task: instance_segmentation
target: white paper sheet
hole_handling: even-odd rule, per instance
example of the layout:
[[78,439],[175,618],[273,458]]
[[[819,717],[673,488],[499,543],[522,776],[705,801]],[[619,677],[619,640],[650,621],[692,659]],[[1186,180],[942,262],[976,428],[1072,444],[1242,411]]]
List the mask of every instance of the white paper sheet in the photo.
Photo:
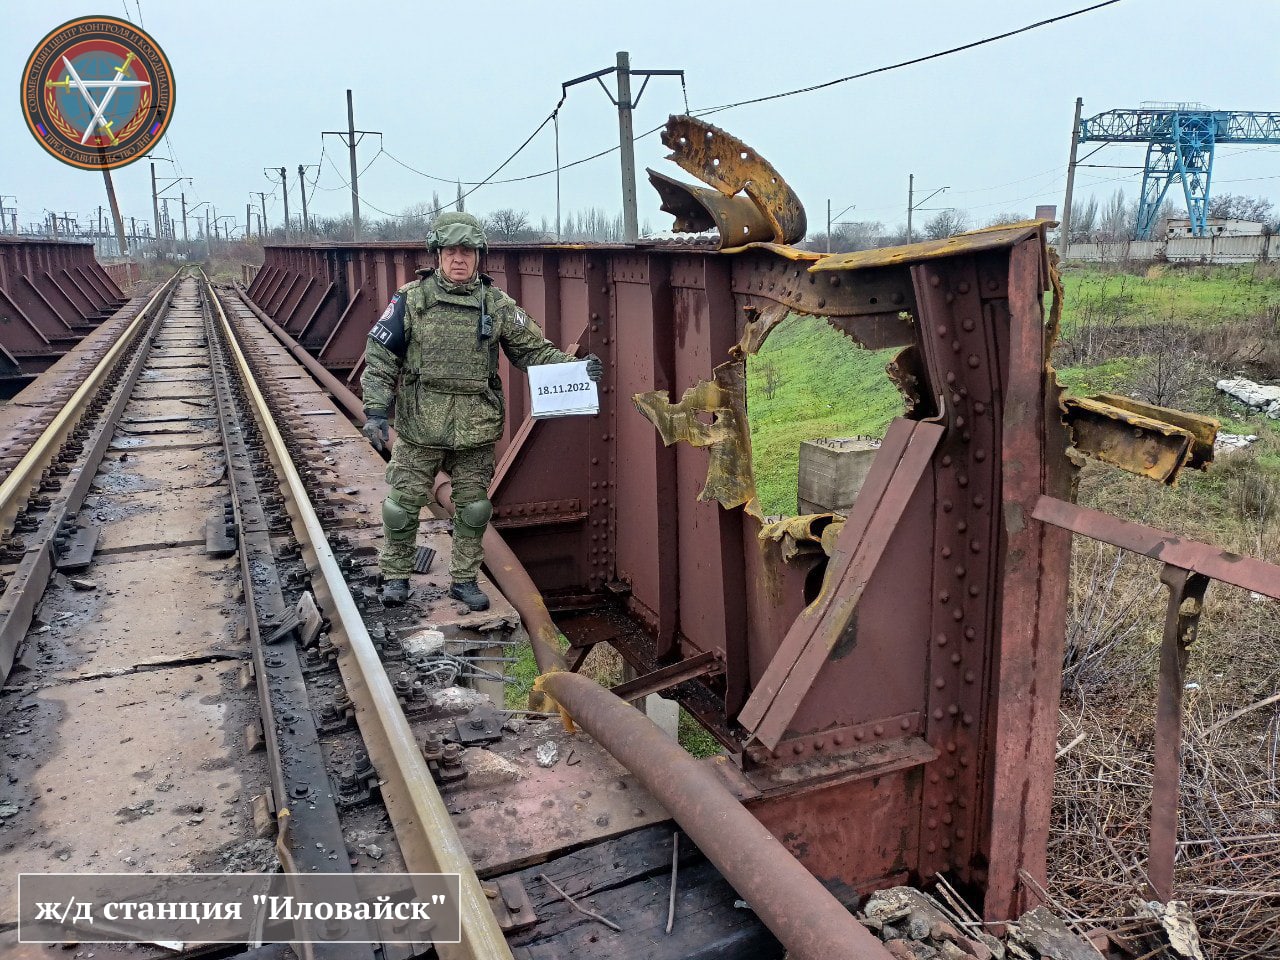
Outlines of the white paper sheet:
[[599,410],[597,386],[588,376],[586,371],[587,361],[572,362],[531,366],[527,370],[531,396],[531,416],[535,418],[596,414]]

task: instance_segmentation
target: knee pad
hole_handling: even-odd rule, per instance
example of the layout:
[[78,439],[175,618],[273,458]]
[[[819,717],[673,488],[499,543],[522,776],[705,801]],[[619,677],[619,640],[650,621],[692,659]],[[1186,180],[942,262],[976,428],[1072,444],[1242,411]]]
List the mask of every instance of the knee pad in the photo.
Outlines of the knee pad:
[[492,503],[487,499],[482,499],[458,506],[455,510],[454,521],[455,532],[464,537],[477,538],[481,536],[492,515],[493,510]]
[[406,509],[396,498],[394,490],[384,501],[382,507],[382,516],[386,537],[393,541],[408,541],[416,537],[420,507]]

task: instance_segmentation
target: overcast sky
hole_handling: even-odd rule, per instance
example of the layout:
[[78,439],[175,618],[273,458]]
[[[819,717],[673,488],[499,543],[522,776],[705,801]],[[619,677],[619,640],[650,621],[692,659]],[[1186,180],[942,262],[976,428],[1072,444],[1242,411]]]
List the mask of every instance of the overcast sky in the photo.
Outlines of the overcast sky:
[[[570,2],[563,0],[445,4],[386,0],[304,2],[140,0],[141,23],[168,54],[177,81],[176,112],[163,153],[178,162],[156,164],[161,176],[191,176],[187,202],[207,201],[241,221],[250,191],[272,191],[263,166],[289,167],[292,212],[297,215],[296,168],[322,159],[321,131],[345,127],[345,88],[354,89],[357,127],[384,132],[360,144],[361,198],[390,213],[455,191],[400,167],[391,157],[439,178],[483,179],[553,110],[563,81],[614,64],[617,50],[630,50],[633,68],[684,68],[694,110],[811,84],[944,49],[1085,6],[1089,0],[947,0],[802,4],[741,0],[732,4]],[[932,204],[966,208],[975,224],[1007,211],[1030,213],[1037,203],[1061,203],[1074,99],[1083,96],[1086,116],[1147,101],[1198,101],[1217,109],[1280,110],[1279,5],[1273,0],[1230,0],[1207,7],[1189,0],[1125,0],[1110,7],[980,48],[823,90],[722,112],[709,119],[756,147],[790,181],[807,207],[812,232],[821,231],[828,197],[851,220],[903,221],[909,172],[923,193],[949,186]],[[36,43],[59,23],[91,12],[140,18],[134,0],[6,2],[0,17],[0,56],[11,65],[8,131],[0,142],[0,194],[17,196],[20,224],[42,219],[50,208],[89,218],[104,201],[101,175],[69,168],[44,153],[25,130],[17,89],[20,69]],[[560,152],[564,163],[617,144],[616,112],[598,84],[574,86],[560,114]],[[1280,147],[1223,146],[1218,151],[1213,191],[1264,195],[1280,203]],[[562,173],[563,209],[621,208],[617,151]],[[507,206],[554,218],[555,177],[480,188],[467,207],[482,213]],[[345,147],[330,136],[310,208],[317,215],[341,215],[350,211]],[[636,143],[641,220],[670,227],[642,173],[647,165],[680,175],[654,134]],[[636,133],[650,129],[684,106],[678,79],[653,79],[635,114]],[[114,174],[124,215],[150,220],[149,167],[145,159]],[[1140,170],[1080,169],[1076,196],[1138,190]],[[554,138],[549,124],[501,176],[527,175],[554,167]],[[1108,146],[1090,163],[1141,164],[1141,146]],[[279,191],[268,203],[268,219],[280,223]]]

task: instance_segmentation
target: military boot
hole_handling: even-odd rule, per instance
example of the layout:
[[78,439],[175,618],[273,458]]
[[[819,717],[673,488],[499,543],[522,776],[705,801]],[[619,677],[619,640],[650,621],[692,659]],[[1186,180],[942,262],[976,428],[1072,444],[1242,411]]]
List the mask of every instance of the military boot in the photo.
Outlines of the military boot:
[[472,611],[480,611],[487,610],[490,604],[489,599],[479,587],[476,580],[462,582],[454,582],[451,586],[449,593],[450,597],[461,601]]
[[382,597],[385,606],[395,606],[402,605],[407,601],[409,593],[409,584],[407,578],[385,580],[383,584]]

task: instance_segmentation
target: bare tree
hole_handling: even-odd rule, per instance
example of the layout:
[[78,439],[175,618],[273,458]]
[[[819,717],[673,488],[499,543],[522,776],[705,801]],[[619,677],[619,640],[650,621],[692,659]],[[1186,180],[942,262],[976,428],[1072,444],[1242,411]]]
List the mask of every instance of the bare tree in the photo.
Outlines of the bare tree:
[[988,219],[984,225],[988,227],[997,226],[1025,221],[1031,219],[1029,216],[1023,213],[1014,211],[1007,211],[998,213]]
[[1211,198],[1208,213],[1210,217],[1246,220],[1267,223],[1273,221],[1273,202],[1263,197],[1252,197],[1241,195],[1223,194]]
[[925,223],[923,230],[924,236],[930,239],[942,239],[964,231],[968,225],[968,216],[965,211],[953,208],[942,209]]
[[760,363],[756,368],[756,372],[760,378],[761,385],[765,398],[772,401],[780,384],[780,377],[777,367],[772,361],[767,360]]
[[528,238],[533,235],[534,231],[530,229],[527,211],[517,211],[511,208],[504,208],[492,212],[484,220],[486,230],[494,239],[509,242]]
[[1070,216],[1071,242],[1082,242],[1094,239],[1098,223],[1099,206],[1095,196],[1090,195],[1088,201],[1081,203],[1073,203]]

